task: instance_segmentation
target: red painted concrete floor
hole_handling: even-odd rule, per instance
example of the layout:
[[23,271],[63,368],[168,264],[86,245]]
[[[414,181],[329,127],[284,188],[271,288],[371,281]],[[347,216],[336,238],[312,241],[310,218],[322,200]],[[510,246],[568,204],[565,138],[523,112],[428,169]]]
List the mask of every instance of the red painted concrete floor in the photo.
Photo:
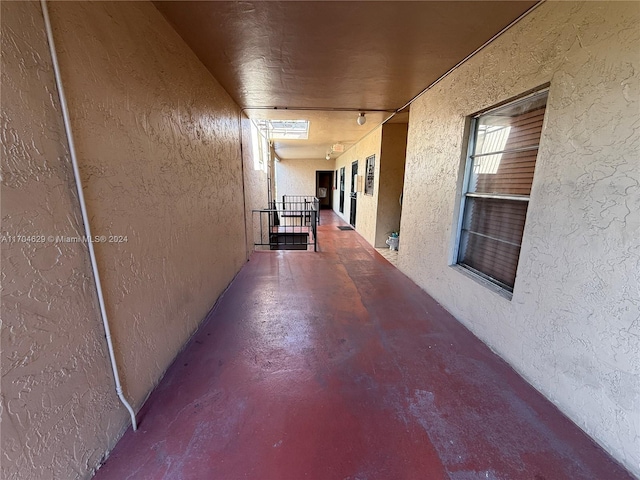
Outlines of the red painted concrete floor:
[[472,480],[481,479],[573,480],[584,479],[610,480],[633,479],[583,433],[423,291],[381,257],[354,231],[338,231],[339,219],[331,212],[323,212],[319,236],[321,252],[255,252],[139,413],[139,432],[127,431],[95,478],[99,480],[149,479],[366,480]]

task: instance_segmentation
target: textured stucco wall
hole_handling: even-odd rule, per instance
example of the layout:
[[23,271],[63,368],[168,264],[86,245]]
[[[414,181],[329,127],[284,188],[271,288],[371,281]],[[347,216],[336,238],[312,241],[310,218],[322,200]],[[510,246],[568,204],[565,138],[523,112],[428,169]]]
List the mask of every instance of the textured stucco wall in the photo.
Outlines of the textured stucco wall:
[[375,247],[385,247],[390,232],[399,229],[401,216],[401,207],[399,199],[403,189],[408,125],[404,124],[383,124],[378,189],[378,204],[375,243]]
[[235,104],[151,3],[141,2],[51,3],[51,15],[62,69],[94,233],[128,236],[127,243],[96,245],[112,321],[117,353],[122,360],[123,379],[129,395],[138,406],[245,260],[245,239],[242,197],[242,169],[240,151],[240,115]]
[[356,230],[371,244],[375,244],[376,221],[377,217],[378,185],[380,177],[380,159],[382,135],[382,125],[369,134],[336,159],[334,170],[345,166],[345,195],[344,214],[339,214],[339,190],[333,198],[333,208],[338,215],[348,222],[350,217],[350,196],[352,162],[358,160],[358,174],[364,176],[366,168],[366,158],[372,155],[376,156],[374,187],[374,195],[365,195],[363,191],[357,194],[356,218]]
[[276,196],[275,200],[281,201],[283,195],[309,195],[314,196],[316,193],[316,171],[329,171],[333,170],[334,160],[318,159],[287,159],[281,161],[275,162],[276,178]]
[[254,144],[255,140],[252,134],[251,122],[247,117],[243,115],[241,124],[242,132],[242,149],[244,177],[244,190],[246,229],[247,252],[254,251],[254,241],[260,237],[260,215],[253,215],[253,210],[268,208],[268,183],[269,179],[267,173],[268,165],[258,164],[253,160],[258,146]]
[[[399,263],[401,269],[510,363],[539,390],[634,473],[640,476],[640,262],[640,154],[639,93],[640,51],[639,4],[634,2],[547,2],[411,105]],[[513,298],[509,300],[450,266],[461,180],[465,116],[550,81],[550,93]]]
[[0,88],[2,156],[1,216],[3,241],[0,245],[2,290],[1,381],[2,401],[0,477],[8,479],[67,479],[80,477],[96,465],[125,424],[127,417],[121,410],[115,394],[86,246],[80,243],[28,242],[11,236],[56,235],[76,237],[84,234],[62,120],[40,6],[38,2],[1,2],[2,39]]
[[[68,100],[87,203],[94,235],[126,235],[126,242],[95,244],[126,396],[139,407],[176,354],[246,259],[242,182],[240,110],[150,2],[50,2],[50,11]],[[2,244],[3,305],[2,364],[3,415],[2,436],[2,474],[8,478],[85,478],[129,420],[115,396],[84,245],[46,242],[42,245]],[[3,233],[80,235],[80,220],[44,32],[39,3],[2,2],[2,85],[3,183],[2,199]]]

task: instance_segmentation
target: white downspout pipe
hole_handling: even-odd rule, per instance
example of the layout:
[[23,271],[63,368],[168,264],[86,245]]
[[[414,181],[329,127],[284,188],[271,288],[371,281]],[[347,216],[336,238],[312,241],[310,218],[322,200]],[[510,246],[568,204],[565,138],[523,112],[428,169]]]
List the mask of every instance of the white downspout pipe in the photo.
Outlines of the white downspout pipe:
[[68,109],[61,79],[60,72],[46,0],[41,0],[41,2],[47,37],[53,65],[55,78],[60,101],[64,124],[74,175],[77,192],[81,210],[84,227],[98,299],[114,378],[117,395],[130,414],[133,431],[137,430],[137,425],[135,413],[123,394],[114,351],[101,283],[93,244],[91,231],[83,191],[70,122]]

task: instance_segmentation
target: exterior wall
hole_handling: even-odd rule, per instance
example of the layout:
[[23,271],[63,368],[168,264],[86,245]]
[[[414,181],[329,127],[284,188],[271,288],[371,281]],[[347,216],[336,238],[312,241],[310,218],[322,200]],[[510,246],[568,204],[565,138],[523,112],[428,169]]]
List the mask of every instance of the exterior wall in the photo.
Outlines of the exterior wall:
[[51,235],[78,237],[84,233],[56,90],[39,2],[0,2],[2,25],[0,120],[2,162],[1,213],[2,217],[1,270],[2,285],[1,386],[1,478],[26,479],[76,478],[84,475],[95,466],[123,428],[128,416],[120,407],[114,389],[87,249],[83,243],[5,241],[12,236]]
[[380,171],[378,185],[378,204],[375,243],[375,247],[386,247],[386,241],[390,232],[400,229],[401,207],[399,200],[403,190],[406,152],[408,124],[384,124],[382,134],[382,141],[380,161]]
[[[51,2],[49,6],[74,132],[89,214],[95,235],[126,235],[126,242],[95,244],[125,394],[138,409],[166,368],[246,260],[242,181],[240,113],[239,109],[150,2]],[[86,478],[128,423],[128,416],[115,394],[85,246],[77,243],[2,244],[3,305],[2,366],[2,477],[18,479],[45,478]],[[2,2],[2,131],[3,137],[2,232],[7,235],[81,235],[82,230],[39,4],[35,2]]]
[[345,197],[344,214],[339,214],[339,191],[333,196],[334,211],[348,223],[350,216],[350,200],[349,195],[351,184],[351,170],[353,161],[358,161],[358,175],[364,175],[366,167],[366,158],[372,155],[376,156],[374,191],[374,196],[366,195],[362,192],[357,194],[356,230],[371,244],[375,243],[378,195],[380,174],[380,159],[382,135],[382,127],[379,127],[336,159],[335,170],[345,166]]
[[[638,121],[640,50],[639,8],[636,2],[546,2],[421,97],[411,106],[399,261],[400,269],[441,303],[631,471],[640,476],[640,313],[638,253],[640,249],[640,135]],[[451,265],[462,178],[461,160],[465,146],[465,117],[550,81],[550,92],[513,298],[508,300]]]
[[300,159],[292,160],[289,159],[276,162],[276,195],[273,200],[281,201],[283,195],[307,195],[314,196],[316,193],[316,171],[329,171],[333,170],[334,163],[332,160],[320,159]]
[[247,117],[243,115],[242,120],[242,141],[244,180],[244,188],[247,252],[249,253],[254,250],[254,241],[260,237],[260,227],[258,214],[254,218],[253,210],[260,209],[264,209],[268,207],[268,183],[269,179],[266,172],[269,166],[262,164],[256,164],[254,158],[259,157],[259,153],[255,150],[259,148],[255,139],[252,135],[251,122]]

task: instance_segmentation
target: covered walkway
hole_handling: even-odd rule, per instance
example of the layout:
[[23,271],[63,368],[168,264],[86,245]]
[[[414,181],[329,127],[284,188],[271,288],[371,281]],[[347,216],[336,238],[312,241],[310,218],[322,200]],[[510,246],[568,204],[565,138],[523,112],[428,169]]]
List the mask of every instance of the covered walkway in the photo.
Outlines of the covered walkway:
[[95,479],[299,480],[476,479],[578,480],[583,479],[614,480],[632,478],[552,405],[433,300],[370,247],[356,232],[336,229],[342,223],[332,211],[324,211],[319,234],[319,253],[289,251],[255,252],[139,413],[139,432],[127,431]]

